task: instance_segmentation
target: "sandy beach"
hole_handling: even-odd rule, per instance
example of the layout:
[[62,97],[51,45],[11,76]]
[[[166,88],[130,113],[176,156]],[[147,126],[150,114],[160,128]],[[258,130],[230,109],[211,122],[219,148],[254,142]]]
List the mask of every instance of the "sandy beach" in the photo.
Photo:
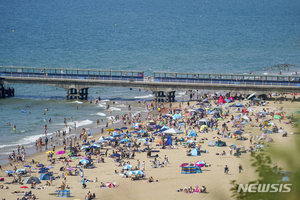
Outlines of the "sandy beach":
[[[229,137],[223,138],[222,135],[218,135],[216,130],[210,130],[206,133],[199,133],[199,129],[193,129],[198,134],[196,141],[198,141],[202,138],[208,138],[201,143],[201,150],[206,150],[206,153],[201,153],[201,156],[187,156],[187,149],[184,145],[176,144],[177,148],[171,148],[161,149],[162,146],[156,146],[156,142],[162,138],[155,135],[155,140],[150,147],[154,150],[160,151],[151,155],[158,154],[160,163],[164,163],[164,157],[167,156],[169,162],[164,167],[154,168],[151,167],[154,158],[148,158],[146,152],[137,152],[134,159],[122,159],[126,162],[130,162],[134,167],[138,165],[138,159],[141,166],[143,161],[145,162],[145,179],[139,180],[132,180],[119,173],[115,174],[115,170],[120,172],[122,168],[117,166],[113,158],[104,157],[104,163],[98,163],[94,160],[95,169],[83,169],[84,173],[84,177],[76,176],[66,176],[66,184],[70,189],[70,197],[66,199],[85,199],[85,195],[89,192],[96,195],[96,199],[188,199],[230,199],[231,194],[230,190],[231,186],[229,181],[236,180],[240,183],[245,183],[256,178],[255,169],[251,167],[250,156],[249,152],[243,153],[238,157],[229,154],[229,146],[233,144],[244,146],[247,151],[254,144],[249,144],[249,137],[253,136],[252,143],[256,143],[255,135],[260,136],[262,132],[259,128],[259,124],[264,122],[261,118],[257,123],[249,111],[252,122],[245,124],[243,134],[248,140],[238,140]],[[3,166],[0,172],[0,177],[4,177],[5,180],[0,184],[10,189],[2,189],[1,198],[9,200],[21,199],[25,193],[15,193],[15,191],[20,192],[25,192],[32,191],[38,199],[61,199],[53,194],[61,185],[64,180],[61,175],[67,171],[60,171],[60,167],[65,166],[65,163],[58,161],[52,165],[47,159],[46,150],[27,156],[25,162],[11,162]],[[275,119],[271,121],[288,133],[288,137],[282,137],[282,133],[268,134],[267,136],[272,138],[274,142],[268,144],[280,147],[291,147],[295,138],[293,127],[289,124],[284,123],[289,121],[286,116],[295,112],[299,107],[299,102],[291,102],[290,100],[281,102],[267,101],[266,106],[250,106],[254,114],[259,112],[264,108],[271,112],[285,112],[285,117],[280,121]],[[30,184],[23,184],[29,187],[28,189],[22,189],[20,184],[7,184],[13,181],[13,177],[7,177],[6,170],[21,169],[27,164],[32,165],[32,176],[40,177],[37,168],[31,162],[32,159],[47,166],[54,166],[50,169],[55,177],[60,176],[49,186],[45,186],[46,181],[42,179],[41,184],[37,184],[36,189],[30,189]],[[202,173],[192,174],[181,174],[181,169],[180,165],[183,163],[194,163],[197,161],[205,161],[208,166],[202,168]],[[228,131],[232,133],[238,129],[229,122],[232,115],[237,117],[241,113],[236,109],[229,108],[229,105],[240,103],[237,101],[222,106],[223,110],[229,110],[229,115],[222,121],[218,122],[218,128],[221,132],[221,125],[225,122],[228,127]],[[191,186],[194,188],[203,185],[206,187],[206,193],[190,193],[178,192],[178,190]],[[220,140],[226,142],[227,146],[223,147],[209,147],[208,144],[214,137],[220,137]],[[109,182],[115,183],[115,188],[100,188],[100,182],[106,183]],[[102,136],[108,137],[108,130],[103,133],[94,134],[92,139],[97,140]],[[108,149],[108,155],[113,153],[113,148],[109,146],[101,148],[100,152],[103,153]],[[78,165],[79,159],[69,162],[69,166],[74,168]],[[86,182],[87,187],[82,190],[82,181],[83,177],[92,182]],[[199,108],[196,101],[191,101],[189,108]],[[280,160],[274,160],[277,164],[289,170]],[[172,103],[172,108],[179,108],[180,102]],[[184,133],[172,136],[173,140],[177,135],[178,138],[186,137]],[[67,156],[68,150],[66,154],[58,155],[54,154],[53,158],[61,157]],[[227,165],[229,169],[228,175],[224,174],[224,167]],[[63,150],[63,145],[55,148],[56,152]],[[148,183],[148,177],[153,177],[154,182]],[[243,165],[243,170],[239,174],[239,164]],[[182,111],[184,121],[190,117],[185,117],[186,112]],[[187,102],[183,102],[182,108],[187,108]],[[135,131],[131,127],[127,126],[130,132]],[[210,119],[213,115],[207,115],[206,119]],[[216,106],[211,99],[212,108]],[[240,101],[244,105],[248,101]],[[169,108],[169,104],[165,104],[165,108]],[[269,114],[265,119],[272,118]],[[149,120],[147,119],[143,124],[147,124]],[[142,146],[138,149],[143,149],[147,146]],[[221,155],[224,150],[227,155]],[[84,151],[79,153],[84,156]],[[187,127],[188,132],[192,129]],[[288,94],[287,98],[292,98]],[[81,144],[83,140],[77,142]],[[92,156],[93,160],[97,156]],[[97,178],[98,182],[93,182]]]

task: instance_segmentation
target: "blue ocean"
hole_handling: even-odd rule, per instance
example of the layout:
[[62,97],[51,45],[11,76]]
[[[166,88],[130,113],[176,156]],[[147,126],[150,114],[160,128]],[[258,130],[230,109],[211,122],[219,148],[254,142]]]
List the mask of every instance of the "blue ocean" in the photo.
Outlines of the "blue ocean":
[[[31,1],[27,0],[21,1],[0,1],[0,66],[17,66],[32,67],[86,69],[131,70],[143,70],[149,76],[155,71],[195,72],[218,73],[262,73],[264,68],[269,68],[284,64],[293,64],[288,73],[299,71],[300,67],[300,0],[254,0],[250,1],[228,0],[184,0],[162,1],[155,0],[145,1],[130,0],[90,1],[69,0],[63,1],[54,0],[50,1]],[[133,108],[131,112],[146,112],[145,108],[137,105],[136,100],[148,100],[153,98],[152,93],[128,88],[93,88],[89,90],[89,99],[94,99],[99,96],[105,100],[97,104],[81,101],[69,101],[65,100],[66,91],[62,88],[40,85],[6,85],[15,88],[15,98],[0,99],[0,163],[7,162],[6,156],[19,144],[31,147],[37,138],[44,135],[44,126],[51,117],[53,122],[47,126],[49,134],[64,128],[63,123],[65,117],[69,122],[71,117],[82,127],[89,127],[96,132],[101,127],[96,125],[96,119],[108,120],[109,113],[105,110],[105,106],[115,100],[113,115],[128,113],[126,102],[132,104]],[[12,126],[7,126],[8,122],[17,125],[17,131],[13,131]],[[177,92],[176,96],[181,98],[183,93]],[[278,73],[277,68],[268,73]],[[46,108],[50,109],[44,116]]]

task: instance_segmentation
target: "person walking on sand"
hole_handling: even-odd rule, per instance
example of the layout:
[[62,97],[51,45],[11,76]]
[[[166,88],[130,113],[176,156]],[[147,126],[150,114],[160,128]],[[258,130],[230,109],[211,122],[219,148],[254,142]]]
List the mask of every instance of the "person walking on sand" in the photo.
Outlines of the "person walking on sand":
[[145,171],[145,161],[143,161],[142,164],[142,171]]
[[228,175],[228,173],[229,169],[227,165],[226,164],[224,171],[224,173]]
[[239,164],[239,172],[240,174],[242,169],[243,170],[242,166],[243,165]]

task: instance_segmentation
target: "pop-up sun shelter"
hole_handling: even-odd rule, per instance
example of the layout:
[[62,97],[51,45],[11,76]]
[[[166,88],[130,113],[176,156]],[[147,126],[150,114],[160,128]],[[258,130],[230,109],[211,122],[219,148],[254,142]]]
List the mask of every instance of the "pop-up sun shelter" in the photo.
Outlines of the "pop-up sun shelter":
[[[44,173],[46,174],[41,174],[39,178],[39,180],[50,180],[50,178],[52,174],[53,173]],[[55,178],[53,175],[53,180],[55,180]]]
[[194,149],[190,152],[190,156],[201,156],[200,150],[196,148]]
[[25,178],[23,184],[32,184],[33,182],[37,182],[35,183],[39,184],[42,182],[36,177],[33,176]]
[[197,135],[194,130],[191,130],[188,134],[187,136],[190,137],[197,137]]

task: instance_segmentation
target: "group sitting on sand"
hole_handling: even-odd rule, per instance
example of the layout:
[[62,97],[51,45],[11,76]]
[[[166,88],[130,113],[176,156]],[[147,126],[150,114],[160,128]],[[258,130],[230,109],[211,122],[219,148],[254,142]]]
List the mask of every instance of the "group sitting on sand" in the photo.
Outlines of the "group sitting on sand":
[[202,185],[202,186],[199,190],[198,184],[194,189],[192,186],[188,187],[186,187],[183,189],[176,190],[179,192],[190,193],[205,193],[206,191],[206,187]]

